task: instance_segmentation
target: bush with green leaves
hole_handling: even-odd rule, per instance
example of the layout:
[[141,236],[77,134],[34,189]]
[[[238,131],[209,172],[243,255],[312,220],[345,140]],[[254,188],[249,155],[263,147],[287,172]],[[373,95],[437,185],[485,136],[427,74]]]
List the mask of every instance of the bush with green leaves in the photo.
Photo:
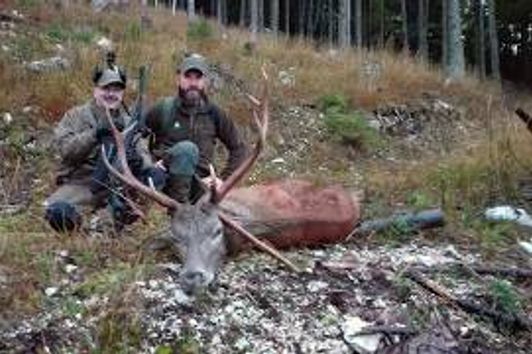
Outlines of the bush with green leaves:
[[500,280],[498,279],[491,282],[489,286],[489,294],[494,307],[503,312],[510,315],[515,315],[522,311],[522,299],[515,289],[511,283],[505,280]]
[[378,132],[371,128],[360,112],[349,112],[346,97],[336,94],[323,96],[319,101],[319,106],[324,115],[324,122],[328,132],[332,139],[353,147],[361,149],[369,149],[375,147],[379,144],[379,139]]
[[211,25],[207,20],[203,19],[198,19],[197,21],[191,22],[188,26],[187,31],[187,35],[188,39],[193,40],[203,40],[212,38],[214,34],[214,31]]

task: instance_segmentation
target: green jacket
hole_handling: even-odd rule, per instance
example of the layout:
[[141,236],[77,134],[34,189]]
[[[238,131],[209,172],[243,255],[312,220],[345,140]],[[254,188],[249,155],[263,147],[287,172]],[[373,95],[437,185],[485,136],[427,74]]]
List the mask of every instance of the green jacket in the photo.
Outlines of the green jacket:
[[247,154],[247,149],[235,125],[217,105],[208,102],[193,111],[185,108],[177,97],[168,97],[161,100],[146,113],[146,124],[153,134],[150,144],[150,150],[155,157],[167,161],[167,149],[171,147],[178,142],[185,140],[189,140],[198,145],[200,156],[197,172],[200,177],[205,177],[209,175],[209,165],[213,160],[217,140],[221,141],[228,153],[226,164],[220,175],[222,179],[227,178],[243,161]]
[[[100,121],[106,119],[104,110],[96,105],[93,99],[84,104],[73,108],[66,112],[57,126],[54,131],[54,144],[61,159],[58,177],[58,184],[75,181],[82,183],[90,181],[90,177],[94,170],[98,156],[101,152],[99,145],[97,144],[96,131]],[[137,152],[142,158],[144,167],[151,165],[151,159],[145,143],[140,139],[136,146]],[[129,123],[131,118],[125,111],[121,109],[114,116],[114,120],[121,120],[126,127]]]

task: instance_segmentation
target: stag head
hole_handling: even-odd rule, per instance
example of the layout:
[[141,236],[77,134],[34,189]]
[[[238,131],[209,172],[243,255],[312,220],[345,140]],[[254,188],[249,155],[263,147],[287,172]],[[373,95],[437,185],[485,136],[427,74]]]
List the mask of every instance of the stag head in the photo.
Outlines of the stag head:
[[[233,174],[226,179],[220,186],[204,186],[208,191],[195,205],[180,203],[160,192],[143,184],[132,173],[127,163],[124,140],[123,136],[115,127],[109,113],[107,117],[113,131],[117,149],[117,154],[121,168],[120,173],[109,161],[102,145],[102,155],[104,162],[110,172],[123,182],[168,209],[171,216],[170,228],[172,240],[183,256],[184,264],[180,277],[183,288],[189,294],[194,293],[206,287],[213,281],[220,266],[226,254],[226,242],[223,230],[225,226],[233,229],[238,233],[247,233],[237,223],[219,212],[218,205],[229,192],[246,174],[253,166],[264,147],[269,117],[268,93],[267,76],[263,68],[262,73],[264,83],[262,98],[259,100],[248,94],[253,106],[253,117],[258,129],[259,137],[252,152]],[[211,167],[212,177],[216,177],[213,168]]]

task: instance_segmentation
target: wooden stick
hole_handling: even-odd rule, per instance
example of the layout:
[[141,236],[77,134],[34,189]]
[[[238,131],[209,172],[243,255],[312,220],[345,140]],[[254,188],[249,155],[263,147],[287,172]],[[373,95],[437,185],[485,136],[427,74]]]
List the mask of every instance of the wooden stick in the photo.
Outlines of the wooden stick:
[[291,270],[297,273],[302,272],[299,268],[286,258],[279,253],[276,249],[268,245],[254,236],[233,220],[230,217],[220,212],[218,214],[220,219],[223,223],[236,231],[245,237],[260,249],[264,251],[280,261],[286,265]]
[[502,323],[512,328],[517,329],[532,331],[532,323],[528,318],[517,315],[513,315],[494,310],[489,309],[469,301],[460,299],[453,296],[436,283],[435,282],[425,278],[415,271],[409,269],[405,274],[412,280],[428,291],[439,296],[445,300],[448,301],[466,312],[490,318],[494,323],[497,326]]
[[526,112],[522,109],[521,108],[517,108],[515,112],[527,126],[528,130],[532,133],[532,116]]
[[517,278],[532,278],[532,269],[528,269],[500,267],[489,267],[473,265],[469,265],[459,263],[450,265],[440,266],[427,267],[421,266],[417,266],[412,269],[419,271],[423,273],[446,272],[452,271],[458,268],[463,269],[468,272],[473,272],[479,275],[489,275],[510,277]]

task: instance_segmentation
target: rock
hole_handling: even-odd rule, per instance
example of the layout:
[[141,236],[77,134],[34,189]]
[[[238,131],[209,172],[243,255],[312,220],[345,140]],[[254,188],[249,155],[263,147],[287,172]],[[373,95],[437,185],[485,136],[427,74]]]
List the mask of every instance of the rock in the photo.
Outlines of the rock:
[[524,241],[520,241],[519,244],[521,247],[523,249],[530,255],[532,256],[532,237],[529,242]]
[[49,287],[44,290],[46,296],[51,297],[59,293],[59,288],[57,287]]
[[65,268],[65,272],[68,274],[70,274],[77,270],[79,268],[75,265],[71,264],[66,264]]
[[61,71],[66,70],[70,68],[70,63],[67,59],[60,56],[56,56],[38,61],[33,61],[33,62],[26,64],[26,68],[31,71],[38,73],[48,72]]
[[272,160],[271,159],[271,163],[276,164],[286,164],[286,160],[284,158],[280,157],[276,158]]
[[307,288],[310,292],[315,293],[320,291],[321,290],[325,289],[329,286],[328,283],[321,281],[311,281],[307,286]]
[[13,118],[11,114],[12,113],[6,112],[5,112],[2,117],[3,121],[6,125],[10,124],[13,120]]
[[357,352],[361,354],[371,354],[376,352],[379,347],[380,342],[382,338],[382,334],[362,335],[357,334],[367,327],[371,324],[362,320],[358,317],[354,316],[355,317],[348,317],[342,325],[343,337],[346,342]]
[[532,218],[525,210],[521,208],[516,208],[508,205],[504,205],[487,209],[485,212],[485,217],[490,220],[499,221],[513,221],[523,226],[532,227]]
[[245,337],[241,337],[235,342],[234,347],[239,351],[244,351],[250,347],[250,343],[249,342]]
[[280,71],[278,74],[278,78],[281,85],[291,87],[295,86],[296,82],[295,73],[294,74],[295,69],[294,67],[290,67],[287,71]]

